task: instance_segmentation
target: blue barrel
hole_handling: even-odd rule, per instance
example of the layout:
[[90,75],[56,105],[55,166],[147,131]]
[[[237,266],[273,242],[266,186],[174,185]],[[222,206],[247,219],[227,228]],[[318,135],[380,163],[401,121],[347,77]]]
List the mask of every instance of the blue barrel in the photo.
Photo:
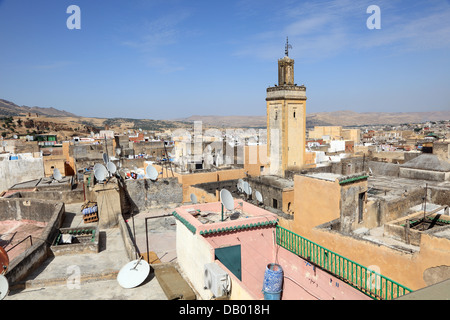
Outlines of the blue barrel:
[[273,293],[269,292],[265,292],[264,290],[263,294],[264,292],[264,300],[280,300],[281,298],[281,291]]
[[263,286],[264,300],[279,300],[281,295],[283,280],[283,270],[281,266],[277,264],[267,264],[264,279]]

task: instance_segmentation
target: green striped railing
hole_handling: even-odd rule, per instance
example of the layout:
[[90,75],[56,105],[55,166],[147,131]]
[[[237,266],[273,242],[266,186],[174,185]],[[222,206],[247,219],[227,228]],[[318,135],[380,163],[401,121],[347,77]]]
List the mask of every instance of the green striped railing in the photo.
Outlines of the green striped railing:
[[327,249],[282,227],[277,226],[276,231],[276,240],[278,245],[303,258],[309,262],[331,273],[372,298],[382,300],[391,300],[399,297],[412,291],[406,287],[378,273]]

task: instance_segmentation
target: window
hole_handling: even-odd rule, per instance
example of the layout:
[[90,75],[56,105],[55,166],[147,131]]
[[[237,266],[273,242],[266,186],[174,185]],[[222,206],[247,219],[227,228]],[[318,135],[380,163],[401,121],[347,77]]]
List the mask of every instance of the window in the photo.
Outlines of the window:
[[223,265],[228,268],[240,281],[242,277],[241,264],[241,245],[236,245],[234,246],[224,247],[215,249],[215,258],[223,263]]
[[362,193],[360,193],[358,198],[358,221],[359,223],[363,221],[363,217],[364,203],[366,193],[364,192]]
[[293,118],[297,117],[296,116],[296,112],[294,110],[293,114]]
[[277,209],[278,207],[278,203],[277,199],[273,199],[273,208]]

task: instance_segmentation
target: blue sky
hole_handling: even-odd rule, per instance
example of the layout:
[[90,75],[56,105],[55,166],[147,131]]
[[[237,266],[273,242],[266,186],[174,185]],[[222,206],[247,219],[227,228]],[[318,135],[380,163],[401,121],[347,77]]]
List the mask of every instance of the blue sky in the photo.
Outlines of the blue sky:
[[[359,1],[337,0],[332,1],[252,0],[223,1],[141,0],[96,0],[0,0],[0,97],[21,105],[59,108],[83,116],[170,119],[199,115],[266,115],[266,88],[277,83],[277,60],[283,57],[286,35],[292,47],[289,56],[295,60],[295,82],[307,86],[307,113],[343,110],[362,112],[412,112],[450,109],[450,0],[412,1]],[[69,30],[65,24],[70,15],[66,11],[71,4],[81,8],[81,30]],[[369,30],[365,22],[372,14],[365,12],[370,5],[380,6],[381,29]]]

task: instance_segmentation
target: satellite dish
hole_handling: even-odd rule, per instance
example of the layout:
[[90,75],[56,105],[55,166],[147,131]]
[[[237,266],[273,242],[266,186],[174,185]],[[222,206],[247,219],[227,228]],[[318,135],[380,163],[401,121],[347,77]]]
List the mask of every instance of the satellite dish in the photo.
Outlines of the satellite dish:
[[94,169],[94,174],[95,178],[99,181],[105,181],[108,176],[108,172],[105,166],[101,165],[95,170]]
[[4,275],[0,275],[0,300],[2,300],[6,297],[9,292],[9,284],[7,279]]
[[255,191],[255,196],[258,202],[261,203],[263,202],[263,199],[261,193],[259,191]]
[[145,173],[146,177],[152,180],[153,181],[157,180],[159,174],[157,170],[152,165],[148,165],[146,168]]
[[197,198],[195,194],[191,194],[190,197],[191,201],[193,204],[197,204]]
[[102,167],[102,164],[96,163],[95,165],[94,163],[93,170],[94,171],[100,167],[101,165]]
[[109,158],[107,154],[105,153],[102,154],[102,155],[104,163],[107,164],[109,162]]
[[243,192],[243,188],[244,182],[242,179],[238,179],[237,188],[239,192]]
[[223,204],[226,209],[230,211],[234,209],[234,200],[231,193],[227,190],[226,189],[222,189],[220,192],[221,203]]
[[138,286],[145,281],[148,276],[150,271],[150,267],[148,263],[140,258],[141,259],[131,261],[121,268],[117,276],[117,280],[120,286],[126,289],[133,288]]
[[248,189],[248,195],[251,196],[252,194],[252,189],[249,184]]
[[117,169],[114,163],[110,161],[111,162],[108,162],[106,166],[108,171],[112,174],[115,174]]
[[62,178],[62,176],[59,170],[60,169],[54,168],[53,171],[53,179],[57,181],[60,181]]
[[249,193],[249,186],[248,182],[244,181],[243,184],[242,188],[244,192],[248,195]]
[[6,273],[7,270],[9,265],[9,259],[8,255],[6,251],[3,247],[0,246],[0,274],[2,274]]

